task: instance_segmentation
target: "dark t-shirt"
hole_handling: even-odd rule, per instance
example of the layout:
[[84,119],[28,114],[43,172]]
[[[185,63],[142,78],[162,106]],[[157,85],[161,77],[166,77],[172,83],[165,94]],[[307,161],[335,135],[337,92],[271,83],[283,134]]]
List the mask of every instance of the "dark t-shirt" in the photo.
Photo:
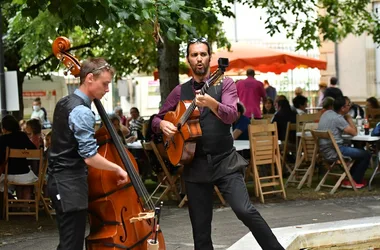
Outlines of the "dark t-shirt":
[[[6,153],[6,147],[17,149],[36,149],[35,145],[31,142],[27,135],[23,132],[19,131],[14,133],[7,134],[0,136],[0,165],[5,161]],[[28,163],[26,159],[10,159],[9,162],[8,174],[12,174],[15,175],[28,173],[30,170]]]
[[249,139],[248,134],[248,126],[250,123],[250,119],[247,117],[243,115],[241,115],[239,119],[232,125],[232,128],[233,130],[238,129],[242,131],[242,134],[235,140],[247,140]]
[[275,122],[277,123],[278,135],[278,139],[282,141],[284,141],[286,136],[287,124],[288,122],[295,123],[296,123],[296,115],[297,115],[294,111],[288,110],[290,111],[280,110],[277,112],[276,112],[273,118],[272,123]]

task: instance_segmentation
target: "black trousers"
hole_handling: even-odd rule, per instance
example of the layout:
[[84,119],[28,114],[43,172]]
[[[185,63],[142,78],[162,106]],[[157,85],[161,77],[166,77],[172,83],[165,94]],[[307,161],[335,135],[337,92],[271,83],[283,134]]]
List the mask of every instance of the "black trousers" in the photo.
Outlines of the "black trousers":
[[61,203],[57,198],[58,191],[55,182],[51,181],[48,184],[48,192],[51,199],[56,212],[56,219],[59,232],[59,244],[56,250],[83,250],[84,246],[84,241],[86,224],[87,216],[87,210],[81,210],[70,212],[63,213]]
[[214,183],[202,183],[186,182],[186,188],[188,199],[189,214],[192,225],[195,250],[214,250],[211,235],[211,224],[213,213],[213,186],[216,185],[219,189],[230,206],[238,218],[248,227],[259,244],[264,250],[275,250],[284,249],[279,243],[277,239],[266,222],[252,204],[249,198],[248,192],[244,181],[243,174],[239,172],[235,172],[219,179]]

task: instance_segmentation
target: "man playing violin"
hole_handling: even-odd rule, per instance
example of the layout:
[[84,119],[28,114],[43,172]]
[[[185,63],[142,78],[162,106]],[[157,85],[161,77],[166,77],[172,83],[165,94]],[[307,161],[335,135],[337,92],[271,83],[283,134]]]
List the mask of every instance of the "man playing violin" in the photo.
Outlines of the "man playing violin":
[[91,109],[91,102],[95,99],[101,99],[109,90],[109,85],[114,74],[114,70],[103,58],[96,58],[85,61],[82,65],[80,72],[80,86],[74,93],[63,98],[56,105],[53,118],[53,122],[51,144],[48,160],[48,193],[52,201],[55,208],[60,240],[57,250],[83,250],[84,237],[86,224],[88,201],[87,166],[105,170],[114,171],[118,178],[118,185],[125,184],[128,180],[128,174],[119,166],[97,153],[97,144],[94,136],[95,116]]
[[250,230],[262,248],[266,250],[284,249],[279,243],[269,227],[258,211],[254,207],[250,201],[244,180],[244,171],[248,164],[236,151],[233,145],[233,139],[230,131],[231,125],[237,118],[237,104],[238,98],[235,84],[231,78],[225,78],[219,85],[210,87],[207,94],[201,96],[199,91],[210,76],[209,64],[211,57],[211,48],[205,38],[191,40],[187,47],[187,59],[193,73],[193,78],[184,84],[176,86],[167,98],[160,111],[155,117],[152,123],[152,128],[155,133],[162,133],[171,138],[177,131],[177,127],[169,121],[162,120],[167,111],[174,111],[179,101],[196,99],[196,104],[200,111],[200,124],[202,131],[202,135],[197,141],[193,161],[185,166],[183,175],[186,185],[189,213],[192,225],[195,250],[212,250],[211,227],[213,204],[213,196],[214,184],[218,187],[236,215]]

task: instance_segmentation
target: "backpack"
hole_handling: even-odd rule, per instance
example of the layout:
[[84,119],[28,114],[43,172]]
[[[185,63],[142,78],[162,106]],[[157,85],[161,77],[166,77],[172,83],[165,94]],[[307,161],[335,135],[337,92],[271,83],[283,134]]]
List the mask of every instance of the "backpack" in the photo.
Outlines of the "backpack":
[[373,129],[371,133],[371,136],[380,136],[380,122],[378,123],[377,123],[375,127]]

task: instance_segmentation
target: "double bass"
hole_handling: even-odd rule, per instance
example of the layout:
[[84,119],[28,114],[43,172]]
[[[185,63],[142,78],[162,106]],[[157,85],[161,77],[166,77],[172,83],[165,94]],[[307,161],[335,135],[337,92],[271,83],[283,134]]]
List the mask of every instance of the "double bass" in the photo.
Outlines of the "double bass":
[[[168,112],[164,115],[164,120],[171,122],[177,127],[177,132],[170,138],[164,134],[163,136],[164,146],[170,162],[175,166],[179,164],[187,164],[191,162],[194,156],[196,144],[196,140],[202,135],[202,133],[199,121],[200,112],[195,103],[195,98],[191,101],[180,101],[177,105],[176,110]],[[219,82],[229,64],[228,58],[218,58],[218,68],[204,84],[200,91],[201,96],[205,94],[211,86]]]
[[[94,102],[104,125],[96,131],[95,137],[99,146],[98,153],[110,161],[120,166],[125,168],[129,176],[129,181],[121,186],[117,186],[117,177],[114,172],[97,169],[93,167],[88,167],[88,174],[89,200],[88,211],[90,227],[90,232],[86,239],[86,250],[120,250],[124,249],[139,250],[154,250],[158,249],[162,250],[166,249],[163,235],[159,227],[159,221],[160,207],[155,207],[138,173],[138,166],[133,156],[124,146],[121,141],[100,101],[96,98]],[[58,37],[52,44],[53,53],[68,69],[76,78],[80,73],[80,63],[74,56],[68,53],[70,46],[70,41],[65,37]]]

